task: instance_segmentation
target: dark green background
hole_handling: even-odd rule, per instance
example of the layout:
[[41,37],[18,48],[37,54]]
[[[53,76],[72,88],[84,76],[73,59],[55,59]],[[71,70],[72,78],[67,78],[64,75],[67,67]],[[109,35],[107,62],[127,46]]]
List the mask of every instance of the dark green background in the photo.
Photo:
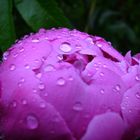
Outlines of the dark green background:
[[43,27],[47,29],[54,27],[67,27],[72,29],[75,28],[81,31],[83,31],[94,35],[98,35],[103,37],[108,41],[112,42],[113,46],[119,50],[124,55],[128,50],[132,50],[132,54],[136,54],[136,53],[140,52],[140,0],[0,0],[0,50],[1,54],[14,43],[14,41],[31,32],[37,32],[39,28]]

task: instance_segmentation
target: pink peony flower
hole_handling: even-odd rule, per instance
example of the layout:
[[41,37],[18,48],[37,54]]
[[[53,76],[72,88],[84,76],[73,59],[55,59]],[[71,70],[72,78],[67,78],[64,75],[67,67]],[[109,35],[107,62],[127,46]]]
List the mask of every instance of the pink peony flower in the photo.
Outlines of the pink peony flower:
[[132,140],[140,135],[140,53],[132,57],[130,52],[123,56],[111,46],[111,43],[106,41],[101,37],[89,35],[85,33],[75,30],[71,30],[64,28],[59,29],[52,29],[50,30],[40,29],[38,33],[26,36],[15,44],[3,54],[3,61],[0,66],[0,121],[1,119],[0,131],[4,138],[4,140]]

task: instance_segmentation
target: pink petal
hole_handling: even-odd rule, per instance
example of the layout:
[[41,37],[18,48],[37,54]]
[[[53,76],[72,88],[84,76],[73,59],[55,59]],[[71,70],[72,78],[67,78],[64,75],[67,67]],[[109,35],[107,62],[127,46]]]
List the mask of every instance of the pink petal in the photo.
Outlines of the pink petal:
[[17,139],[24,140],[32,140],[30,139],[39,140],[59,140],[57,139],[66,140],[75,140],[72,136],[70,131],[65,122],[61,116],[55,109],[51,104],[47,103],[43,100],[37,95],[36,94],[32,95],[28,92],[28,96],[27,97],[26,93],[21,90],[17,90],[14,97],[12,98],[11,99],[10,105],[7,107],[5,107],[5,111],[3,112],[7,113],[3,116],[2,126],[2,130],[4,134],[6,140],[13,140]]
[[123,117],[125,120],[130,126],[130,128],[136,129],[140,129],[140,83],[137,84],[133,86],[133,87],[129,89],[125,92],[121,106],[122,110]]
[[85,134],[82,139],[83,140],[122,140],[122,137],[124,133],[125,128],[124,123],[122,119],[117,113],[110,112],[100,115],[98,115],[92,119],[92,120],[89,125]]

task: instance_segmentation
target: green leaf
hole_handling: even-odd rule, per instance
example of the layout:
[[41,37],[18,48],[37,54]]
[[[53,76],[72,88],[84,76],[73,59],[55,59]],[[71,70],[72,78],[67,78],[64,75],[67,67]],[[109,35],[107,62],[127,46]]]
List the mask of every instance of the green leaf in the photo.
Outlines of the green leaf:
[[40,28],[45,28],[58,27],[72,27],[70,23],[66,17],[64,15],[62,11],[58,7],[54,0],[15,0],[15,3],[18,10],[21,15],[28,25],[35,31],[36,31]]
[[14,42],[15,38],[15,32],[13,20],[12,11],[12,0],[0,0],[0,47],[2,51],[4,51]]

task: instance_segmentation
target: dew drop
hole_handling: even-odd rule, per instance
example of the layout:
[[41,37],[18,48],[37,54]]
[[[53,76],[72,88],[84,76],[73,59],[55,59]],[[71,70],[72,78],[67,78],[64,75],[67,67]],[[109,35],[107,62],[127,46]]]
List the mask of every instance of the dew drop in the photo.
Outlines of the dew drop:
[[101,46],[103,45],[98,43],[97,45],[99,48],[103,47]]
[[23,46],[22,48],[21,46],[19,49],[19,52],[23,52],[24,50]]
[[18,53],[16,52],[15,53],[14,51],[13,56],[15,59],[18,55]]
[[63,60],[63,55],[60,55],[60,53],[57,57],[60,61]]
[[25,80],[26,79],[22,78],[21,77],[20,82],[24,82]]
[[102,94],[104,94],[105,90],[104,92],[104,89],[101,89],[100,92]]
[[64,78],[60,77],[59,79],[58,77],[57,84],[58,85],[62,86],[65,85],[65,81]]
[[140,75],[136,75],[135,79],[138,81],[140,81]]
[[121,89],[120,85],[116,85],[115,88],[117,91],[120,91],[120,87]]
[[18,85],[18,87],[21,87],[22,86],[22,82],[19,82]]
[[103,71],[102,73],[101,71],[100,76],[102,76],[103,78],[104,74]]
[[73,81],[74,80],[72,76],[69,76],[68,79],[69,81]]
[[3,55],[3,60],[7,60],[9,55],[9,52],[7,50]]
[[123,106],[120,108],[123,110],[125,110],[125,107]]
[[47,105],[43,102],[41,102],[40,105],[41,108],[45,108],[46,106]]
[[16,69],[16,66],[13,64],[10,65],[10,70],[12,71]]
[[42,90],[45,89],[45,85],[42,83],[40,83],[38,87],[41,91]]
[[44,72],[56,71],[55,70],[55,69],[53,65],[50,64],[48,65],[44,68]]
[[27,100],[23,99],[22,102],[23,105],[26,105],[27,104]]
[[107,67],[106,64],[103,64],[103,67],[106,68]]
[[43,94],[46,98],[48,95],[48,93],[46,92]]
[[78,111],[82,111],[83,109],[81,102],[76,102],[73,107],[73,110]]
[[39,80],[42,76],[42,74],[41,73],[37,73],[36,76]]
[[140,99],[140,92],[136,92],[136,98]]
[[29,69],[30,67],[27,63],[25,66],[26,69]]
[[62,51],[67,53],[71,51],[72,49],[69,43],[65,42],[64,44],[63,42],[60,46],[60,48]]
[[29,129],[36,129],[38,126],[38,122],[37,118],[33,115],[28,115],[26,119],[27,119],[26,122],[27,120],[27,125]]
[[86,40],[88,42],[92,44],[94,44],[93,39],[91,37],[87,37]]
[[33,93],[37,93],[37,89],[33,89]]
[[39,42],[39,39],[32,39],[32,42],[35,43]]
[[13,107],[16,107],[17,106],[17,102],[15,100],[12,104]]

